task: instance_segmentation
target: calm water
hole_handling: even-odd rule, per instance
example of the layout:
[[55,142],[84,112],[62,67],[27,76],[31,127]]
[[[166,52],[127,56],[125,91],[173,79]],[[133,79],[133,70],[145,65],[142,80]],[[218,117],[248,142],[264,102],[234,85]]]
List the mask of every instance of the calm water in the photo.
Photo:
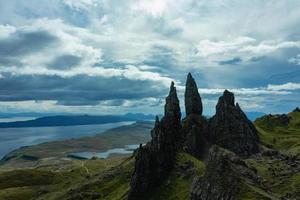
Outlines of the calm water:
[[134,123],[135,122],[120,122],[116,123],[112,123],[97,125],[89,125],[71,126],[49,127],[12,128],[0,128],[0,160],[4,156],[11,151],[19,148],[23,146],[28,146],[38,144],[45,142],[61,140],[76,138],[87,136],[92,136],[103,132],[109,129],[120,126],[127,125]]
[[123,148],[117,148],[111,149],[107,151],[101,152],[84,152],[74,153],[70,154],[70,155],[78,157],[87,159],[91,159],[93,157],[103,158],[107,158],[113,154],[129,154],[133,153],[133,151],[139,147],[139,143],[138,145],[127,145]]

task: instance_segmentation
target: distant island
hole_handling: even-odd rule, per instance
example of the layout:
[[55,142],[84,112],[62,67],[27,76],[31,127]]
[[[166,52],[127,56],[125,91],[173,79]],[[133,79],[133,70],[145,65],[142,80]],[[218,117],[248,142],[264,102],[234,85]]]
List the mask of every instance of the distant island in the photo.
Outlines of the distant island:
[[155,116],[150,114],[150,115],[143,114],[137,113],[127,113],[129,114],[121,115],[104,115],[100,116],[86,115],[62,115],[52,116],[40,117],[36,119],[23,121],[7,122],[1,122],[0,124],[0,128],[11,128],[32,127],[41,127],[64,126],[87,125],[99,124],[112,123],[126,121],[147,121],[154,120]]

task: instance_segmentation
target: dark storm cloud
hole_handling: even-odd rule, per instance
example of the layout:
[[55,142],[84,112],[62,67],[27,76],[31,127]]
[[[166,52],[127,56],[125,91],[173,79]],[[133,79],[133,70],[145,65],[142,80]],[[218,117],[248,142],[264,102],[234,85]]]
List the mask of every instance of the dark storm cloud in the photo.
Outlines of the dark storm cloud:
[[221,61],[220,60],[219,65],[236,65],[241,63],[242,61],[242,59],[238,57],[232,59]]
[[46,66],[49,68],[58,69],[62,70],[66,70],[76,66],[80,64],[81,62],[81,58],[77,56],[71,55],[63,55],[56,58]]
[[166,93],[167,88],[161,87],[156,87],[155,83],[151,81],[146,81],[130,80],[125,78],[115,77],[110,78],[98,77],[94,77],[83,75],[76,76],[68,78],[63,78],[58,76],[34,75],[30,75],[14,76],[6,73],[3,78],[0,79],[0,101],[13,101],[36,100],[36,101],[43,100],[57,100],[58,104],[71,105],[95,105],[100,101],[107,100],[130,99],[138,99],[156,96],[160,96]]
[[45,31],[24,32],[20,31],[21,32],[16,32],[10,35],[10,36],[11,37],[0,40],[0,56],[3,57],[14,57],[35,53],[43,49],[48,47],[51,43],[52,44],[59,39]]

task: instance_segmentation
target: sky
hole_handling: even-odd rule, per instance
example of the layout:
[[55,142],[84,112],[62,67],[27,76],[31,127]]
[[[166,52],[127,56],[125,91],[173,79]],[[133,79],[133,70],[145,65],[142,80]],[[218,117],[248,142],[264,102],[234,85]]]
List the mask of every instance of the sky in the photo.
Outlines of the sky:
[[259,111],[267,113],[286,113],[299,106],[300,90],[300,0],[270,0],[266,1],[260,0],[245,1],[235,0],[80,0],[0,0],[0,112],[12,113],[27,112],[107,114],[140,113],[157,114],[162,113],[165,100],[171,81],[175,82],[184,113],[183,98],[186,73],[191,72],[196,80],[204,106],[204,114],[214,114],[217,101],[225,88],[235,93],[236,99],[244,111]]

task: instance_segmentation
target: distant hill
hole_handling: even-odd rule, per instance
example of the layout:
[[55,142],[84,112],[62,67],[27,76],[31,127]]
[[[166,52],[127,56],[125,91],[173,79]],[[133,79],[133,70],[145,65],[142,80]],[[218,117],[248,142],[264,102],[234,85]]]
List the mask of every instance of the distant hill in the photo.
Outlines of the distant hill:
[[[118,122],[127,121],[147,121],[155,119],[155,115],[150,114],[134,113],[128,113],[124,115],[104,115],[100,116],[92,115],[60,115],[40,117],[36,119],[28,120],[24,121],[6,122],[0,122],[0,128],[11,128],[32,127],[40,127],[63,126],[87,125],[97,124],[101,124]],[[262,116],[267,115],[262,112],[246,112],[247,117],[252,121]],[[21,114],[20,116],[32,116],[31,113]],[[0,116],[7,117],[11,117],[11,115],[0,114]]]
[[149,115],[128,113],[128,114],[118,116],[110,115],[97,116],[87,115],[62,115],[42,117],[36,119],[24,121],[8,122],[4,122],[0,123],[0,128],[9,128],[30,127],[38,127],[65,126],[84,125],[101,124],[108,123],[112,123],[126,121],[137,121],[154,120],[156,116],[152,115]]

